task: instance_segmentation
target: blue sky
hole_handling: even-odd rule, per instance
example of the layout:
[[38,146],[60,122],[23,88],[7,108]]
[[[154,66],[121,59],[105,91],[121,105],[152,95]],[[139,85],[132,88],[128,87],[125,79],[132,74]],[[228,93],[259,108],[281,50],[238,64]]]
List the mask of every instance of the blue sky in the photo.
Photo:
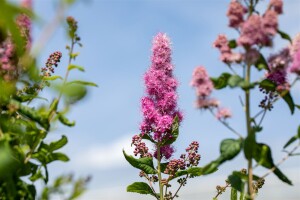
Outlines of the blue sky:
[[[159,32],[166,32],[171,38],[173,50],[173,62],[175,66],[175,74],[180,83],[178,91],[180,108],[184,113],[184,120],[181,126],[179,140],[175,143],[177,155],[181,154],[191,141],[196,140],[200,142],[201,166],[214,159],[219,155],[218,145],[222,139],[236,137],[220,124],[208,113],[200,111],[194,108],[195,95],[193,90],[189,85],[193,69],[197,66],[202,65],[206,67],[210,75],[216,76],[228,70],[225,65],[218,60],[219,54],[217,50],[212,48],[212,44],[219,33],[227,34],[230,39],[238,36],[235,32],[227,27],[228,21],[225,15],[229,1],[215,0],[114,0],[91,0],[78,2],[66,12],[78,19],[79,33],[82,39],[83,48],[77,50],[81,53],[75,63],[86,67],[86,73],[82,74],[75,72],[69,77],[73,79],[83,79],[97,83],[100,88],[92,88],[88,96],[82,103],[75,106],[69,114],[69,119],[75,119],[77,124],[74,128],[57,127],[57,131],[49,136],[48,140],[59,138],[61,134],[67,134],[70,143],[63,149],[71,158],[70,163],[52,163],[49,171],[52,177],[65,173],[74,172],[76,176],[85,175],[92,175],[93,179],[89,186],[90,190],[80,199],[104,199],[108,200],[119,199],[141,199],[140,195],[125,193],[126,186],[135,181],[142,181],[138,175],[138,171],[129,166],[123,158],[121,152],[123,147],[130,153],[131,136],[139,132],[138,128],[142,118],[140,111],[140,98],[144,95],[143,75],[150,64],[150,55],[151,41],[154,35]],[[285,154],[281,152],[284,142],[296,132],[300,117],[299,110],[292,118],[286,105],[281,101],[276,104],[273,111],[267,115],[264,124],[264,131],[258,135],[258,140],[270,144],[273,149],[273,156],[275,161],[280,160]],[[211,199],[215,193],[215,186],[224,184],[224,180],[231,171],[246,168],[246,164],[241,153],[235,161],[226,163],[214,175],[192,180],[183,190],[181,199]],[[286,172],[295,183],[294,187],[282,184],[272,175],[268,177],[266,184],[258,199],[286,199],[291,200],[300,198],[299,188],[300,180],[299,158],[294,157],[283,164],[281,168]],[[239,102],[238,95],[243,95],[239,89],[214,92],[214,96],[220,99],[222,105],[231,109],[234,117],[228,122],[243,134],[245,125],[243,110]],[[294,37],[300,30],[300,1],[285,0],[284,15],[280,16],[280,29],[284,30]],[[41,53],[39,61],[42,65],[50,53],[57,50],[63,51],[63,58],[57,73],[63,74],[66,69],[67,53],[65,49],[67,38],[64,29],[60,26]],[[53,18],[57,0],[35,0],[34,8],[40,18],[34,30],[34,37],[37,38],[43,26]],[[252,104],[253,114],[258,111],[258,103],[264,96],[254,92]],[[289,43],[276,38],[277,44],[270,52],[275,52]],[[293,91],[296,102],[300,103],[299,84]],[[261,175],[266,171],[258,169],[256,174]],[[265,0],[262,4],[261,9],[269,2]],[[227,199],[226,195],[220,198]],[[237,65],[235,69],[240,70]]]

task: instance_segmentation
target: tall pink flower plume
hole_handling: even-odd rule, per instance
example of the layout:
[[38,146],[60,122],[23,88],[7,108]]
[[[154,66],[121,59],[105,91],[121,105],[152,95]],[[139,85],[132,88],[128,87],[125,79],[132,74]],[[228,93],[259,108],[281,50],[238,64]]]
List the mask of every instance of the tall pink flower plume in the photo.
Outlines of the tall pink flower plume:
[[[142,134],[147,134],[155,140],[158,141],[166,140],[172,138],[171,127],[175,117],[178,116],[180,122],[182,119],[182,115],[177,106],[177,98],[176,89],[178,84],[176,79],[173,76],[173,66],[171,62],[171,47],[170,40],[166,34],[162,33],[158,33],[153,39],[152,54],[151,59],[152,63],[148,71],[144,74],[144,79],[146,87],[146,96],[142,98],[141,103],[142,111],[144,119],[140,127]],[[161,147],[161,153],[165,158],[169,158],[175,150],[170,146]]]
[[247,8],[243,6],[240,2],[236,0],[232,0],[230,4],[229,3],[229,8],[227,12],[227,15],[229,19],[229,26],[235,28],[239,28],[240,26],[244,21],[244,14],[247,13]]

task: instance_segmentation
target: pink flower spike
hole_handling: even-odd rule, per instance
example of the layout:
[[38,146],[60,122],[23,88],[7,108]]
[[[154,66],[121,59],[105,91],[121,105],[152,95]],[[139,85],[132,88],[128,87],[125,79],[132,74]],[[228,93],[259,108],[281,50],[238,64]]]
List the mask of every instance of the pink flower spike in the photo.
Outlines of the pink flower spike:
[[142,134],[147,134],[157,141],[167,140],[172,137],[171,128],[172,123],[177,115],[180,122],[182,119],[182,115],[177,108],[177,98],[176,89],[178,84],[176,79],[173,76],[173,66],[171,62],[171,44],[170,40],[166,34],[162,33],[158,33],[154,38],[152,44],[152,48],[151,65],[149,70],[145,73],[144,78],[146,89],[147,96],[143,97],[141,101],[144,119],[140,127]]

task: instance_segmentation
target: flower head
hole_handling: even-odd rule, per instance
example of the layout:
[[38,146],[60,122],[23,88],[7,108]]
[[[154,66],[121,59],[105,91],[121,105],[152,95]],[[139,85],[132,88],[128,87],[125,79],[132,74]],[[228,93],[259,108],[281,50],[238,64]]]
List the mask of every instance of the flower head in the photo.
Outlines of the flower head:
[[239,28],[239,27],[244,21],[244,14],[247,13],[247,8],[243,6],[240,2],[236,0],[232,0],[230,4],[229,3],[229,8],[227,12],[227,15],[229,19],[229,26],[235,28]]
[[292,63],[290,67],[290,72],[295,73],[299,76],[300,74],[300,48],[297,53],[294,55]]
[[232,117],[231,111],[227,108],[223,108],[219,109],[216,115],[216,118],[219,120],[224,120],[228,118]]
[[271,0],[269,6],[270,8],[274,10],[277,14],[282,14],[283,12],[283,1],[281,0]]
[[289,46],[290,54],[292,57],[300,50],[300,33],[298,33],[292,41],[292,44]]
[[278,19],[277,15],[278,15],[275,11],[271,10],[269,10],[263,15],[262,20],[263,31],[264,31],[266,35],[274,36],[277,32],[278,26]]
[[251,46],[257,44],[261,44],[267,46],[271,46],[271,41],[269,37],[266,34],[264,30],[263,21],[261,17],[259,15],[253,14],[242,24],[241,29],[241,34],[237,41],[238,44],[244,46]]
[[[175,118],[177,116],[180,122],[182,119],[182,115],[177,106],[177,98],[176,89],[178,84],[176,79],[173,76],[173,66],[171,62],[171,46],[170,40],[166,34],[162,33],[158,33],[153,39],[151,63],[150,69],[145,73],[144,78],[146,89],[146,96],[142,98],[141,103],[142,111],[144,118],[140,128],[142,134],[147,134],[156,141],[167,140],[173,138],[171,128]],[[160,147],[161,157],[168,159],[172,156],[174,150],[172,146],[168,145]],[[157,152],[153,155],[156,156]]]
[[234,53],[232,52],[230,46],[229,48],[229,43],[227,39],[226,35],[220,34],[216,40],[213,44],[214,47],[219,49],[221,54],[220,60],[226,63],[230,63],[235,62],[239,63],[242,59],[242,55],[239,53]]

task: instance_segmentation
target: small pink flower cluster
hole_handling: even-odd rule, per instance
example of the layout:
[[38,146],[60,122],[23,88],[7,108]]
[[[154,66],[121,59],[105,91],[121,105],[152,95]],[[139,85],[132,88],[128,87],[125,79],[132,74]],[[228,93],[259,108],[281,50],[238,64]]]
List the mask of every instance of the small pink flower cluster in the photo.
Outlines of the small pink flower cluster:
[[41,70],[43,73],[43,75],[41,76],[47,77],[51,76],[52,73],[54,73],[54,69],[53,66],[57,67],[58,65],[58,61],[59,63],[62,56],[62,53],[58,51],[55,52],[51,54],[50,55],[48,59],[47,58],[46,66],[41,69]]
[[177,171],[180,170],[184,170],[185,168],[185,164],[184,160],[180,159],[172,159],[168,164],[164,172],[166,174],[170,174],[168,175],[174,176]]
[[221,53],[221,60],[226,63],[230,64],[235,62],[238,63],[244,60],[248,64],[254,64],[259,57],[258,51],[256,50],[255,45],[260,46],[272,46],[272,40],[277,32],[278,26],[278,15],[282,13],[282,8],[283,4],[282,0],[271,0],[268,8],[264,14],[260,16],[260,15],[253,13],[249,17],[245,19],[245,15],[248,11],[246,7],[239,1],[235,0],[232,0],[229,6],[227,13],[229,20],[229,26],[236,29],[240,32],[240,36],[237,40],[237,45],[247,47],[247,50],[244,54],[240,53],[234,53],[229,46],[226,36],[222,34],[218,36],[218,37],[214,43],[214,47],[218,48]]
[[222,108],[220,109],[219,109],[216,115],[216,118],[219,120],[224,120],[228,118],[231,118],[232,116],[231,111],[227,108]]
[[229,26],[235,28],[239,28],[240,26],[244,21],[244,14],[248,13],[247,12],[247,8],[242,5],[242,4],[238,2],[240,1],[234,0],[230,2],[229,8],[227,12],[227,15],[229,19]]
[[297,74],[299,77],[300,75],[300,33],[298,33],[294,39],[293,38],[292,44],[289,48],[292,61],[290,68],[290,72]]
[[9,38],[0,44],[0,76],[4,78],[4,79],[8,81],[12,79],[15,75],[16,69],[16,65],[14,57],[14,47],[10,39]]
[[217,100],[211,99],[210,98],[213,88],[213,84],[209,77],[207,72],[205,68],[203,66],[199,66],[194,69],[192,77],[191,86],[195,88],[197,97],[196,106],[196,107],[201,109],[205,109],[213,107],[218,107],[219,103]]
[[134,135],[136,136],[133,136],[132,141],[132,145],[136,146],[135,147],[134,154],[136,156],[140,155],[140,158],[145,157],[152,157],[152,155],[153,154],[149,153],[148,148],[144,142],[142,142],[142,138],[138,135]]
[[[27,50],[31,47],[32,38],[31,37],[31,21],[29,17],[25,14],[22,14],[18,16],[17,15],[16,22],[20,30],[21,34],[25,39],[27,44],[26,46]],[[32,0],[23,0],[21,3],[21,4],[24,8],[31,9],[32,9]]]
[[[176,89],[178,84],[176,80],[173,76],[173,66],[171,62],[171,53],[170,40],[165,33],[159,33],[153,38],[152,55],[151,59],[152,63],[150,69],[145,74],[144,78],[147,96],[143,97],[141,101],[142,111],[144,118],[140,128],[142,134],[147,134],[156,141],[160,141],[167,140],[173,137],[171,131],[172,124],[176,116],[179,118],[179,123],[182,119],[182,114],[177,108],[177,98]],[[165,158],[169,159],[174,151],[171,146],[168,145],[161,147],[161,153]]]
[[193,141],[189,146],[187,149],[186,147],[186,151],[188,155],[187,156],[187,167],[193,166],[197,166],[198,165],[201,158],[200,154],[198,154],[199,143],[197,141]]
[[219,106],[220,104],[218,100],[211,98],[210,96],[213,90],[213,84],[206,70],[203,66],[200,66],[195,68],[193,74],[191,84],[191,86],[195,88],[197,97],[196,103],[196,107],[200,109],[212,109],[217,108],[217,113],[216,115],[217,119],[225,119],[231,117],[231,113],[230,115],[223,110],[227,110],[229,109],[221,108]]
[[189,146],[190,147],[186,148],[187,156],[186,154],[182,154],[180,157],[180,159],[172,159],[168,164],[164,172],[164,173],[168,174],[172,176],[179,170],[183,170],[189,167],[197,166],[199,163],[201,157],[200,154],[198,154],[199,143],[197,141],[193,141]]
[[237,63],[241,62],[242,58],[242,54],[238,53],[234,53],[232,52],[230,46],[229,48],[229,43],[227,39],[226,35],[222,34],[221,33],[213,44],[214,47],[219,49],[221,54],[220,60],[226,63],[228,63],[237,62]]

